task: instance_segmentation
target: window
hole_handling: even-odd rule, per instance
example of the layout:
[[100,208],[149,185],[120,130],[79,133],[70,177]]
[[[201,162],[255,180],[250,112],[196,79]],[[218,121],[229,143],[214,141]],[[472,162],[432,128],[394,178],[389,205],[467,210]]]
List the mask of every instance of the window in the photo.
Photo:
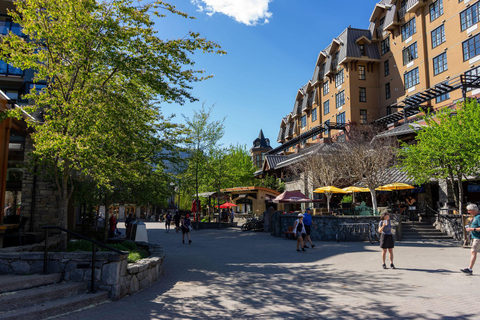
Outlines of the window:
[[387,106],[386,110],[386,114],[388,115],[392,114],[392,107],[391,106]]
[[336,108],[338,108],[344,105],[345,103],[345,92],[344,90],[337,94],[336,95]]
[[414,86],[419,83],[419,72],[418,67],[408,72],[404,75],[405,89],[408,89]]
[[463,57],[464,61],[465,61],[474,57],[480,54],[480,34],[475,35],[475,36],[470,38],[462,43],[463,51]]
[[386,99],[389,99],[391,96],[390,87],[390,83],[386,83],[385,86],[385,93]]
[[326,115],[330,112],[329,101],[330,100],[328,100],[324,102],[324,115]]
[[390,37],[388,37],[383,40],[382,39],[381,46],[381,55],[383,55],[388,52],[390,51],[389,38]]
[[[479,77],[480,75],[480,67],[477,67],[473,69],[468,70],[470,71],[465,72],[465,75],[468,77]],[[470,91],[474,89],[475,88],[469,87],[467,87],[467,91]]]
[[342,124],[346,123],[345,112],[343,112],[338,115],[337,115],[336,119],[336,123],[338,124]]
[[416,33],[416,25],[415,18],[412,19],[406,23],[401,27],[402,41],[404,41],[414,34]]
[[23,70],[19,69],[21,68],[16,68],[7,63],[2,60],[0,60],[0,74],[5,75],[10,75],[23,76],[24,74]]
[[5,17],[0,17],[0,34],[5,35],[6,35],[11,31],[16,35],[20,36],[24,36],[22,29],[19,24],[13,22],[9,19]]
[[325,133],[326,134],[328,135],[329,133],[330,120],[326,120],[328,121],[325,121],[325,130],[326,128]]
[[365,66],[361,65],[359,67],[359,79],[362,80],[366,80]]
[[312,116],[312,122],[317,120],[317,108],[314,108],[312,111],[311,118]]
[[335,86],[337,87],[341,85],[342,83],[343,85],[344,79],[344,73],[343,69],[341,70],[335,74]]
[[438,97],[436,97],[436,103],[439,103],[446,100],[450,99],[449,93],[446,93]]
[[384,76],[388,76],[389,74],[389,60],[387,59],[384,63]]
[[366,102],[366,88],[362,87],[360,87],[359,90],[359,102]]
[[12,90],[3,90],[5,94],[6,94],[9,99],[17,100],[19,98],[19,94],[18,91]]
[[403,50],[403,65],[405,65],[409,63],[418,57],[417,43],[415,41],[415,43],[409,46]]
[[360,112],[360,124],[367,124],[367,110],[361,109]]
[[447,61],[447,56],[446,52],[445,52],[432,59],[434,60],[433,61],[434,75],[437,75],[447,70],[448,70]]
[[443,43],[446,41],[445,36],[445,31],[443,23],[441,26],[435,29],[431,32],[432,42],[432,48],[434,48]]
[[301,128],[307,127],[306,126],[306,115],[303,115],[301,118]]
[[460,13],[461,31],[463,31],[468,28],[474,25],[479,22],[480,9],[479,2],[477,2],[465,10]]
[[430,21],[433,21],[443,14],[443,2],[442,0],[438,0],[429,5],[430,13]]
[[325,95],[329,93],[329,82],[328,80],[324,82],[323,85],[323,95]]
[[37,94],[43,90],[43,89],[47,87],[46,86],[45,84],[35,84],[31,83],[29,86],[28,91],[29,89],[28,93],[32,93],[31,92],[35,87],[35,89],[37,92]]
[[365,56],[366,54],[365,45],[363,44],[359,44],[360,52],[362,56]]

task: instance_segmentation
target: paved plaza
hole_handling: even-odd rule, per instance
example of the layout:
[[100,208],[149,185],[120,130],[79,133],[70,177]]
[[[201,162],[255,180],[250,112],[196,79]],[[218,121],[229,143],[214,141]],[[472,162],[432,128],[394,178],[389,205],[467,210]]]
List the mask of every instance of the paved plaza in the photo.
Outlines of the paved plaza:
[[317,242],[315,248],[302,253],[295,252],[295,241],[272,237],[269,233],[242,232],[238,229],[192,231],[192,245],[181,244],[181,233],[165,232],[163,222],[146,222],[149,241],[164,246],[166,252],[165,275],[154,285],[132,296],[61,317],[58,319],[129,319],[368,319],[480,319],[480,261],[472,276],[464,275],[458,270],[468,265],[470,252],[452,242],[397,242],[394,250],[396,270],[382,270],[379,244],[372,245],[368,242]]

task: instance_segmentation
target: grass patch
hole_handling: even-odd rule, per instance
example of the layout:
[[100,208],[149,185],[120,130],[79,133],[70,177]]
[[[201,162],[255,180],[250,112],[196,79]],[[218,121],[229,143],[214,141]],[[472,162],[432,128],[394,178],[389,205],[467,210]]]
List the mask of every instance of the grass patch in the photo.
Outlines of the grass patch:
[[[128,262],[132,263],[149,256],[149,253],[147,249],[137,246],[136,243],[129,241],[124,241],[118,244],[108,244],[109,246],[122,251],[129,251]],[[84,251],[92,251],[93,244],[86,240],[80,239],[78,240],[72,240],[68,242],[67,248],[67,252]],[[101,251],[108,251],[110,250],[102,247],[99,247]]]

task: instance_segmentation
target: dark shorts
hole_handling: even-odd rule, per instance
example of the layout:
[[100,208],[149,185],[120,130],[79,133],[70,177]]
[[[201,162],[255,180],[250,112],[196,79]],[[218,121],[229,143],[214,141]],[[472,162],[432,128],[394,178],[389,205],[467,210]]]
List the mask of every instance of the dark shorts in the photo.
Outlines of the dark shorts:
[[188,227],[183,226],[181,227],[182,231],[183,234],[188,233],[190,232],[188,231],[190,231]]
[[380,236],[380,246],[383,250],[384,249],[394,248],[394,242],[393,235],[383,234],[383,232]]
[[308,237],[311,233],[311,226],[309,225],[304,225],[306,231],[306,235],[308,235]]

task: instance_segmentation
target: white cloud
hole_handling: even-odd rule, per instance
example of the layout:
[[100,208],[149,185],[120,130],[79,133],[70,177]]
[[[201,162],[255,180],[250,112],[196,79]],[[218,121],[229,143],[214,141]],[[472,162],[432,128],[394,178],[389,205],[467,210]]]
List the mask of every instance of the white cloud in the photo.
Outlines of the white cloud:
[[205,12],[210,16],[216,13],[222,13],[232,18],[241,23],[248,25],[256,25],[260,20],[263,23],[268,23],[272,13],[268,11],[268,3],[274,0],[191,0],[192,3],[197,6],[200,11]]

